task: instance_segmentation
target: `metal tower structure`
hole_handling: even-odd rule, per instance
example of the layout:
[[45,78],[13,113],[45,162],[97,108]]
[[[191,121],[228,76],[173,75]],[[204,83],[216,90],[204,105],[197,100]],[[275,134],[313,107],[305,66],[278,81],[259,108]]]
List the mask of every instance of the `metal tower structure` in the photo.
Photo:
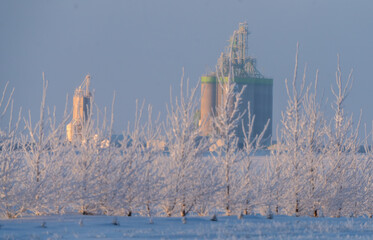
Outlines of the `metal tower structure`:
[[245,21],[244,23],[239,23],[239,27],[238,30],[235,30],[229,41],[229,45],[226,47],[225,52],[222,52],[220,57],[218,60],[218,67],[222,72],[224,76],[228,75],[230,67],[234,68],[233,69],[234,76],[243,78],[247,77],[260,78],[264,78],[262,74],[256,69],[256,59],[248,55],[248,37],[249,33],[248,29],[248,25]]

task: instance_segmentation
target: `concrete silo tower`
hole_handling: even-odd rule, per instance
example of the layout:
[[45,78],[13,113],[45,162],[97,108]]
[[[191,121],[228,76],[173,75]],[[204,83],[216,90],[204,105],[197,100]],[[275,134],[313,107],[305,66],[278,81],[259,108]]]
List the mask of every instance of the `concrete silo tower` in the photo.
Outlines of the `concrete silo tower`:
[[202,134],[206,136],[212,131],[211,127],[212,129],[210,118],[215,112],[217,104],[218,99],[218,95],[216,77],[213,75],[209,76],[202,76],[201,79],[201,119],[200,124],[202,128]]
[[87,75],[82,83],[75,91],[73,99],[73,117],[72,121],[68,124],[66,128],[67,132],[67,138],[70,142],[77,137],[81,136],[81,132],[90,115],[91,101],[91,94],[89,90],[90,82],[90,75]]
[[[248,123],[248,102],[250,105],[251,115],[255,115],[255,120],[253,130],[253,136],[261,133],[268,120],[272,121],[273,80],[268,78],[264,78],[262,74],[256,69],[256,59],[248,56],[248,44],[247,40],[249,35],[247,23],[240,23],[238,30],[235,30],[229,41],[229,44],[224,52],[222,52],[217,63],[217,68],[219,72],[219,76],[223,75],[222,84],[219,84],[216,73],[212,73],[201,77],[201,114],[200,125],[202,129],[202,134],[206,136],[210,135],[212,130],[211,121],[211,116],[216,113],[216,109],[219,105],[223,96],[222,85],[224,88],[224,82],[228,80],[230,68],[232,69],[234,78],[233,79],[239,91],[245,87],[242,97],[242,102],[240,106],[240,112],[247,111],[243,117],[245,127]],[[270,122],[264,137],[264,144],[269,144],[272,133],[272,125]],[[236,134],[239,138],[239,143],[242,144],[244,135],[243,130],[240,126]]]

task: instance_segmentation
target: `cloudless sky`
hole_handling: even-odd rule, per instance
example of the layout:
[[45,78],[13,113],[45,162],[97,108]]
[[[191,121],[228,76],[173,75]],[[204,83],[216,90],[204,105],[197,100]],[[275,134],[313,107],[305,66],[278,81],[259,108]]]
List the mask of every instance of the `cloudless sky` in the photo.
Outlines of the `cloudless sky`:
[[95,90],[95,101],[100,108],[111,106],[112,96],[116,91],[115,118],[115,130],[118,134],[134,116],[136,99],[144,100],[154,106],[154,112],[165,114],[171,85],[177,94],[183,67],[192,84],[196,84],[201,76],[214,68],[217,60],[227,41],[240,22],[247,21],[249,28],[249,54],[257,59],[257,66],[263,75],[274,79],[273,130],[280,124],[281,112],[285,110],[287,100],[284,84],[284,78],[292,78],[296,43],[300,42],[300,71],[307,62],[307,79],[313,81],[317,69],[319,69],[319,94],[324,93],[324,110],[330,111],[331,96],[329,87],[334,83],[338,54],[340,54],[342,71],[345,78],[353,67],[355,84],[345,104],[348,113],[353,113],[356,119],[363,108],[363,122],[370,126],[373,119],[372,95],[373,85],[372,73],[373,65],[373,1],[331,0],[259,0],[255,1],[191,0],[178,1],[170,0],[147,1],[137,0],[130,1],[66,0],[62,1],[52,0],[18,1],[4,0],[0,2],[0,88],[8,81],[15,90],[15,106],[22,106],[25,111],[30,110],[35,121],[39,114],[43,71],[49,82],[47,105],[55,106],[60,118],[64,110],[66,94],[69,94],[70,108],[74,90],[83,80],[86,74],[91,74],[91,85]]

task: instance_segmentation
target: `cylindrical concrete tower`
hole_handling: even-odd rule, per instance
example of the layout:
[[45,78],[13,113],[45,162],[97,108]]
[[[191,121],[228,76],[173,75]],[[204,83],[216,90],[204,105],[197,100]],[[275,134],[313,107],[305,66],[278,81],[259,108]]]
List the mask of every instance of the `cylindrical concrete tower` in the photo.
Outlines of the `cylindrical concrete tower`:
[[201,116],[200,125],[202,129],[202,135],[205,136],[209,135],[211,132],[211,122],[210,118],[211,118],[213,113],[215,113],[217,96],[217,86],[216,77],[214,76],[202,76],[201,79]]
[[273,98],[273,79],[263,78],[259,78],[261,79],[256,79],[256,83],[254,97],[255,98],[254,107],[255,118],[253,134],[258,136],[262,131],[269,118],[271,121],[264,135],[263,140],[263,144],[268,145],[271,143],[272,130],[272,126]]

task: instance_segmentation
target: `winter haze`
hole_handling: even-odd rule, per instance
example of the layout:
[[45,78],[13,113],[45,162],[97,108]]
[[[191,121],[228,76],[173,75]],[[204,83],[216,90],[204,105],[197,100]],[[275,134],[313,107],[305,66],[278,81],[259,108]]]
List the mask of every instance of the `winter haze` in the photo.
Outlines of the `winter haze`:
[[0,86],[10,80],[10,87],[15,87],[15,106],[23,106],[24,111],[30,110],[34,119],[38,118],[42,88],[42,71],[46,74],[49,84],[47,99],[47,106],[56,106],[58,116],[62,116],[67,92],[69,96],[69,111],[71,106],[73,92],[88,72],[92,77],[92,86],[95,90],[95,102],[101,108],[111,105],[113,92],[116,91],[115,120],[115,130],[119,133],[134,116],[136,99],[144,100],[154,106],[154,112],[166,112],[165,104],[169,101],[169,86],[177,90],[184,66],[186,75],[194,85],[202,75],[214,69],[217,59],[239,22],[247,21],[249,28],[249,54],[257,58],[258,68],[264,76],[274,78],[273,133],[279,124],[280,116],[286,105],[284,78],[292,78],[296,43],[300,42],[300,69],[308,64],[308,80],[313,80],[317,68],[320,72],[319,93],[325,92],[325,100],[330,99],[330,85],[334,83],[338,52],[341,57],[342,72],[346,76],[353,67],[355,84],[345,104],[348,112],[353,112],[355,116],[363,109],[362,122],[370,125],[373,115],[370,101],[373,84],[371,75],[373,50],[372,15],[373,5],[372,1],[298,1],[294,0],[276,1],[163,1],[67,1],[0,1]]
[[[26,239],[159,238],[225,239],[229,238],[260,239],[371,239],[373,211],[373,130],[370,126],[373,116],[370,97],[373,41],[372,26],[373,3],[366,1],[100,1],[0,1],[0,239]],[[246,37],[249,30],[249,55],[257,59],[257,63],[246,54]],[[272,77],[273,81],[273,122],[268,121],[272,112]],[[275,144],[269,140],[273,128]],[[361,125],[358,116],[362,109],[363,115]],[[64,113],[66,95],[69,103]],[[117,96],[115,104],[111,107],[113,96]],[[201,88],[206,90],[201,101]],[[140,105],[143,100],[152,105]],[[227,52],[220,55],[228,44]]]

